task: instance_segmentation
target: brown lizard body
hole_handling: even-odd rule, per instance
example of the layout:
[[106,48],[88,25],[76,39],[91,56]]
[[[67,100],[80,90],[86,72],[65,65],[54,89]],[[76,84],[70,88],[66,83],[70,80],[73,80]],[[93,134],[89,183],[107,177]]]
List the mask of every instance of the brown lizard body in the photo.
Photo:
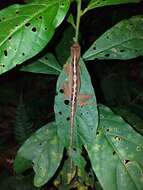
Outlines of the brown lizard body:
[[77,98],[79,93],[80,87],[80,75],[79,68],[80,52],[80,45],[78,43],[74,43],[72,47],[71,48],[71,71],[72,69],[71,76],[72,74],[71,79],[71,96],[70,94],[71,99],[71,103],[70,120],[70,143],[71,153],[73,148],[74,132],[74,122],[76,109],[77,103]]

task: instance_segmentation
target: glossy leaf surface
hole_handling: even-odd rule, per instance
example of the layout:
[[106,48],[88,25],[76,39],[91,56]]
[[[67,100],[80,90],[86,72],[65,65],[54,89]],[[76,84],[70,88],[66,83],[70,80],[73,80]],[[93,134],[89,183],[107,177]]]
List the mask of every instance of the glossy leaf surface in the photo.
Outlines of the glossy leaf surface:
[[100,123],[96,137],[91,145],[87,148],[88,152],[94,171],[100,182],[104,190],[120,190],[124,189],[129,190],[141,190],[143,186],[143,137],[138,133],[131,128],[122,118],[116,115],[108,108],[104,106],[100,106],[99,110],[100,114]]
[[0,36],[0,73],[3,73],[11,69],[17,65],[32,57],[44,48],[52,37],[54,33],[55,29],[63,20],[68,10],[69,6],[69,1],[65,0],[45,0],[41,1],[31,1],[31,3],[23,5],[14,5],[4,9],[0,11],[0,29],[1,27]]
[[83,56],[84,60],[94,60],[95,58],[102,59],[120,59],[125,60],[137,57],[143,55],[143,15],[139,15],[141,16],[134,16],[127,20],[124,20],[118,23],[106,32],[94,42],[92,46],[87,50]]
[[30,161],[33,166],[33,168],[35,172],[34,182],[35,186],[41,186],[45,184],[55,173],[61,161],[61,160],[63,153],[63,148],[59,142],[56,131],[56,127],[55,123],[50,123],[41,128],[33,135],[27,140],[19,150],[16,157],[14,165],[15,169],[15,171],[19,173],[25,171],[29,166],[30,168]]
[[129,3],[137,3],[141,1],[142,0],[91,0],[88,5],[87,9],[89,10],[94,8],[106,6],[111,5],[115,5]]
[[32,72],[34,73],[49,74],[57,75],[60,74],[61,70],[62,70],[60,65],[56,59],[53,54],[49,53],[47,54],[43,57],[33,63],[30,64],[22,67],[21,71]]

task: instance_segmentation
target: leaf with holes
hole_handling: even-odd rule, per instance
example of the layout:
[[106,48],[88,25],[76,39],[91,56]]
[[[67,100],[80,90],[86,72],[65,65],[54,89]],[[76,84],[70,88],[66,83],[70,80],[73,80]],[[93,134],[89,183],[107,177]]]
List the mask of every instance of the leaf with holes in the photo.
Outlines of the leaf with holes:
[[61,161],[63,153],[63,148],[59,142],[56,131],[57,130],[56,125],[55,123],[49,123],[40,129],[25,142],[18,152],[15,160],[14,167],[16,172],[20,173],[26,170],[30,165],[28,167],[28,165],[31,161],[31,165],[32,165],[35,172],[34,182],[35,186],[41,186],[45,184],[55,173]]
[[107,6],[111,5],[115,5],[129,3],[137,3],[142,1],[140,0],[91,0],[88,5],[87,10],[93,9],[99,7]]
[[41,1],[34,1],[28,4],[22,5],[14,5],[4,9],[0,11],[0,29],[1,27],[0,36],[0,73],[3,73],[11,69],[17,65],[34,56],[45,47],[52,37],[54,33],[55,29],[63,20],[68,10],[69,6],[69,1],[65,0],[45,0]]
[[92,143],[92,144],[87,147],[88,154],[91,161],[92,166],[97,177],[103,187],[104,190],[141,190],[143,186],[143,137],[135,131],[120,117],[116,115],[108,108],[104,106],[99,106],[100,119],[100,123],[96,137]]
[[[95,137],[97,127],[98,123],[98,114],[96,100],[93,87],[92,86],[90,77],[83,61],[81,59],[80,61],[80,71],[81,75],[80,78],[81,82],[80,91],[78,96],[78,100],[77,107],[75,115],[74,134],[74,144],[75,148],[81,148],[81,145],[89,144],[92,143],[92,142]],[[57,94],[55,98],[55,108],[54,106],[56,117],[56,121],[58,128],[58,134],[64,146],[68,147],[69,146],[70,136],[70,112],[71,108],[70,103],[70,91],[68,87],[69,85],[70,72],[69,69],[71,65],[69,59],[67,63],[67,64],[64,65],[64,68],[58,79],[57,86]]]
[[53,54],[49,53],[47,53],[47,54],[38,60],[33,63],[30,64],[22,67],[21,70],[22,71],[37,73],[47,74],[58,75],[60,74],[61,70],[62,69],[60,65],[56,59]]
[[143,15],[139,15],[141,16],[136,16],[129,18],[131,19],[121,21],[106,32],[98,39],[94,42],[92,46],[87,50],[83,56],[84,60],[92,60],[96,58],[101,59],[120,59],[125,60],[137,57],[143,55]]

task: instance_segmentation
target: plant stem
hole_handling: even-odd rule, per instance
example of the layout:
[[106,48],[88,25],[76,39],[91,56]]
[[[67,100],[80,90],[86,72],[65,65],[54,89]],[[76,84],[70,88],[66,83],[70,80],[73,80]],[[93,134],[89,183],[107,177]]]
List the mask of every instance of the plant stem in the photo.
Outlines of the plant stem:
[[78,42],[79,32],[80,21],[81,13],[81,5],[82,1],[81,3],[82,0],[78,0],[77,11],[77,16],[76,23],[76,27],[75,40],[74,38],[75,42]]

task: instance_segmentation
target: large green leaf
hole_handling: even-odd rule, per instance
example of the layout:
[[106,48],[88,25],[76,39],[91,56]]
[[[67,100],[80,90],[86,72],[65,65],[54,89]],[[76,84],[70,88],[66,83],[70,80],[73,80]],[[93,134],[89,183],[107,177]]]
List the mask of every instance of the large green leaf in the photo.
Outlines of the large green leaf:
[[47,54],[38,60],[33,63],[30,64],[22,67],[21,71],[31,72],[36,73],[48,74],[52,74],[56,75],[60,74],[61,70],[61,66],[60,65],[56,59],[53,55],[54,54],[48,53]]
[[[80,61],[80,69],[81,77],[80,75],[81,84],[78,99],[77,109],[75,114],[74,135],[74,140],[75,144],[74,145],[76,148],[86,144],[91,143],[95,137],[98,121],[98,114],[96,100],[93,87],[92,86],[90,77],[83,61],[81,59]],[[69,59],[58,79],[57,86],[57,94],[55,98],[55,111],[56,121],[58,128],[58,133],[59,137],[63,143],[64,146],[68,147],[70,139],[70,112],[71,108],[70,103],[70,95],[68,87],[69,77],[69,73],[65,72],[70,66],[70,61]]]
[[68,10],[70,1],[66,0],[45,0],[41,1],[34,1],[28,4],[22,5],[14,5],[0,11],[0,29],[1,27],[0,36],[0,73],[4,73],[12,68],[35,55],[44,48],[49,41],[53,35],[56,27],[61,23],[65,16]]
[[104,106],[99,106],[100,118],[100,123],[98,131],[96,137],[91,145],[87,149],[93,168],[104,190],[141,190],[143,186],[143,137],[136,132],[120,117],[116,115],[108,108]]
[[16,157],[14,165],[15,171],[19,173],[25,171],[30,165],[28,167],[28,162],[32,164],[35,172],[34,182],[35,186],[41,186],[44,184],[53,176],[59,165],[63,154],[63,148],[59,142],[56,131],[56,125],[55,123],[51,123],[47,125],[46,125],[40,129],[33,135],[27,140],[19,150]]
[[137,3],[141,1],[142,0],[91,0],[88,5],[87,9],[89,10],[94,8],[106,6],[111,5],[123,4],[128,3]]
[[120,59],[124,60],[134,58],[138,56],[143,55],[143,15],[138,15],[140,16],[135,16],[127,20],[124,20],[120,22],[107,31],[99,38],[95,41],[91,47],[87,50],[83,56],[84,60],[92,60],[96,58],[101,59]]

